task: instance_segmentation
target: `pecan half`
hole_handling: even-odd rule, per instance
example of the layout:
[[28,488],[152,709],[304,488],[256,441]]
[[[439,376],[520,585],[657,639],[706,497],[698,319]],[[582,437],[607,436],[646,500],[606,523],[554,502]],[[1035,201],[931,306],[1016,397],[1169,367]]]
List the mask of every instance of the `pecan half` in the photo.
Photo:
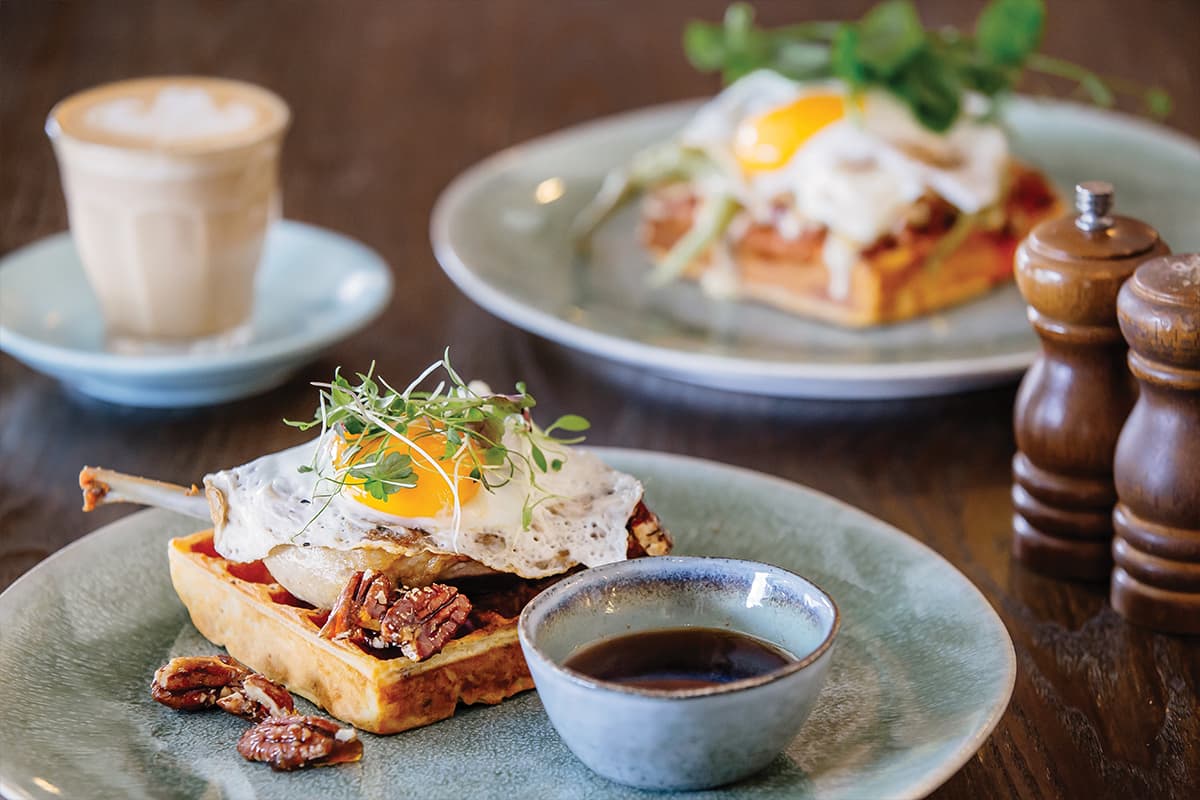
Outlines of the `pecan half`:
[[229,713],[254,721],[260,721],[272,717],[284,717],[294,714],[295,710],[293,697],[284,687],[259,674],[247,675],[233,690],[217,699],[216,705]]
[[641,500],[633,510],[627,524],[629,538],[626,557],[633,558],[645,555],[654,556],[667,555],[673,547],[673,541],[669,533],[663,528],[657,515],[648,509]]
[[320,766],[360,760],[362,753],[362,744],[353,728],[342,728],[334,722],[320,717],[295,715],[279,718],[270,718],[245,731],[237,743],[237,751],[248,760],[269,763],[273,769],[284,771],[313,766]]
[[173,659],[155,672],[151,687],[152,698],[158,702],[178,710],[197,710],[214,706],[221,697],[241,684],[242,680],[251,674],[249,670],[228,656],[215,656],[185,657]]
[[354,572],[331,611],[329,618],[321,629],[320,636],[330,639],[347,639],[361,644],[370,642],[372,635],[378,633],[393,596],[393,588],[390,580],[385,574],[371,570]]
[[441,584],[433,584],[427,587],[407,589],[389,609],[382,622],[381,639],[389,646],[399,647],[405,656],[418,662],[440,651],[467,619],[472,605],[456,588]]

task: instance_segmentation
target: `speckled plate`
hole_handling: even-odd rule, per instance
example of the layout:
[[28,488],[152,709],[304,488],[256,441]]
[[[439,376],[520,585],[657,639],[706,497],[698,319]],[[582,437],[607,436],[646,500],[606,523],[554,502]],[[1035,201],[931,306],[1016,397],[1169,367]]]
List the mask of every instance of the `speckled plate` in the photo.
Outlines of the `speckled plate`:
[[[282,775],[242,759],[233,746],[246,723],[221,712],[182,715],[152,702],[147,688],[155,668],[172,656],[215,651],[191,625],[168,580],[166,541],[196,528],[196,522],[164,512],[147,510],[106,526],[42,562],[0,596],[0,790],[14,798],[168,798],[552,797],[621,798],[632,791],[591,774],[556,737],[533,691],[493,707],[465,707],[451,720],[391,737],[366,736],[362,763]],[[769,476],[684,457],[625,450],[598,450],[609,463],[644,479],[649,503],[676,535],[678,553],[765,560],[810,577],[836,598],[844,620],[828,683],[803,731],[764,773],[721,790],[687,795],[691,798],[872,798],[924,796],[946,780],[977,751],[1007,706],[1015,675],[1013,647],[1000,620],[978,590],[937,554],[892,527],[821,494]]]
[[[440,264],[464,293],[493,314],[536,334],[597,356],[642,367],[691,383],[767,395],[870,398],[948,393],[1012,380],[1030,364],[1037,348],[1019,292],[1011,285],[950,310],[905,323],[864,331],[842,330],[752,303],[719,303],[708,298],[693,284],[679,283],[651,293],[643,282],[650,265],[636,238],[637,210],[631,206],[600,229],[589,260],[574,258],[568,230],[571,221],[595,193],[604,174],[644,146],[668,138],[695,111],[695,102],[656,107],[602,119],[541,138],[494,155],[461,175],[443,193],[432,216],[431,237]],[[1151,221],[1177,251],[1200,250],[1200,143],[1169,129],[1128,116],[1066,103],[1017,99],[1006,111],[1016,154],[1045,170],[1064,191],[1080,180],[1105,179],[1116,185],[1118,211]]]

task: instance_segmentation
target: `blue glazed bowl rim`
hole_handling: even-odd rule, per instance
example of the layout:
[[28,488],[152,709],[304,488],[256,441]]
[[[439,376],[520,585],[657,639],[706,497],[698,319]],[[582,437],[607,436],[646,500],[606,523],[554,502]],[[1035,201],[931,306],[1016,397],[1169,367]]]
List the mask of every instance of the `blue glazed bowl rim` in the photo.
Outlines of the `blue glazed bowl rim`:
[[[591,689],[641,697],[682,700],[735,693],[768,684],[799,672],[817,662],[833,645],[841,626],[841,614],[834,598],[812,580],[777,565],[750,560],[703,556],[649,556],[597,566],[572,575],[547,588],[526,605],[518,619],[518,638],[528,653],[532,653],[553,672],[578,685]],[[535,644],[532,619],[537,610],[559,599],[562,595],[613,576],[646,568],[646,564],[668,567],[699,568],[705,565],[733,567],[732,572],[769,570],[789,580],[804,583],[830,604],[833,612],[833,619],[828,631],[816,648],[797,660],[763,674],[709,687],[682,689],[652,689],[596,679],[564,666],[548,656]],[[653,575],[646,575],[643,580],[652,581]]]

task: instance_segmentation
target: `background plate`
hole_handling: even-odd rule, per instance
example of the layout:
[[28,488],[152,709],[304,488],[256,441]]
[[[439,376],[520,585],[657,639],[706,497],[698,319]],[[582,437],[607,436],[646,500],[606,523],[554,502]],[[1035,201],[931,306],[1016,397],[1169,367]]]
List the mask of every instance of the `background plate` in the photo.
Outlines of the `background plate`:
[[[696,110],[696,102],[650,108],[581,125],[499,153],[465,172],[446,189],[435,208],[431,229],[435,252],[445,271],[470,298],[499,317],[548,339],[603,357],[646,367],[680,380],[721,388],[779,396],[888,397],[945,393],[1014,379],[1031,362],[1037,348],[1019,293],[1012,284],[968,304],[910,322],[867,331],[842,330],[751,303],[724,304],[710,300],[694,285],[681,283],[650,293],[642,280],[649,266],[635,235],[637,208],[628,208],[599,230],[591,258],[584,263],[573,258],[568,224],[594,194],[604,174],[644,146],[668,138]],[[1200,143],[1166,128],[1127,116],[1066,103],[1015,99],[1005,113],[1017,155],[1045,170],[1068,198],[1074,182],[1103,178],[1116,184],[1118,212],[1150,221],[1177,251],[1200,249]]]
[[375,251],[348,237],[312,225],[280,220],[269,232],[257,281],[250,338],[245,346],[179,355],[125,355],[106,351],[102,317],[69,234],[62,232],[15,251],[0,259],[0,349],[79,392],[111,402],[142,407],[174,407],[213,404],[257,393],[277,386],[322,349],[365,326],[383,310],[392,292],[392,278],[386,263]]
[[[243,761],[233,747],[246,723],[222,712],[191,714],[172,712],[149,699],[152,672],[169,657],[215,651],[192,627],[168,580],[166,541],[197,528],[196,521],[148,510],[111,524],[50,557],[0,595],[0,789],[14,797],[384,798],[417,786],[421,797],[563,797],[622,798],[632,791],[591,774],[560,742],[532,691],[493,707],[465,707],[451,720],[389,738],[366,735],[362,763],[289,775]],[[603,459],[645,481],[648,501],[676,536],[676,552],[769,561],[813,579],[837,600],[843,620],[828,683],[802,733],[764,773],[719,791],[689,793],[688,798],[871,798],[924,796],[953,774],[979,748],[1007,706],[1015,675],[1013,648],[1003,625],[977,589],[932,550],[887,525],[836,500],[777,478],[679,456],[597,448]]]

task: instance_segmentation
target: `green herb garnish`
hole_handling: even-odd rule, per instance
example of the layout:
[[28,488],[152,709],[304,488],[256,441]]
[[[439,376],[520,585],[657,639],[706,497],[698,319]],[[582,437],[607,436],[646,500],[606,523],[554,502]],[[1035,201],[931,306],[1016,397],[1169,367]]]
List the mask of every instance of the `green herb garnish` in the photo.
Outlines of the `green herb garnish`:
[[856,93],[875,87],[888,91],[907,105],[920,123],[934,132],[946,131],[959,116],[963,93],[970,90],[992,100],[1013,90],[1026,69],[1075,82],[1075,91],[1100,106],[1111,107],[1118,91],[1140,96],[1147,113],[1161,118],[1170,114],[1170,98],[1163,90],[1107,79],[1083,67],[1036,52],[1043,35],[1046,11],[1043,0],[991,0],[978,17],[973,36],[950,29],[926,30],[910,0],[886,0],[856,22],[812,22],[769,29],[754,26],[752,7],[740,2],[729,7],[721,24],[692,21],[684,31],[684,48],[691,63],[701,71],[719,71],[727,83],[757,69],[770,69],[795,80],[841,79]]
[[[404,390],[397,390],[375,373],[374,365],[354,383],[337,370],[330,382],[313,384],[320,389],[320,405],[312,420],[284,422],[303,431],[320,427],[323,442],[330,436],[338,437],[336,458],[329,458],[330,448],[318,447],[312,463],[300,470],[319,474],[319,497],[326,499],[318,514],[351,479],[378,500],[416,486],[421,477],[413,468],[413,458],[424,461],[453,490],[455,530],[461,511],[458,501],[458,481],[447,473],[441,462],[465,462],[469,477],[490,492],[521,476],[530,486],[522,513],[523,527],[529,526],[534,508],[552,498],[538,483],[538,475],[562,469],[564,454],[560,446],[580,443],[591,423],[576,414],[563,415],[545,429],[536,427],[529,412],[537,403],[520,382],[514,394],[479,393],[464,381],[451,365],[448,348],[442,359],[433,363]],[[419,386],[440,370],[444,378],[431,391],[417,390]],[[436,453],[427,451],[433,436],[445,439]],[[412,455],[389,450],[397,441],[409,447]]]

